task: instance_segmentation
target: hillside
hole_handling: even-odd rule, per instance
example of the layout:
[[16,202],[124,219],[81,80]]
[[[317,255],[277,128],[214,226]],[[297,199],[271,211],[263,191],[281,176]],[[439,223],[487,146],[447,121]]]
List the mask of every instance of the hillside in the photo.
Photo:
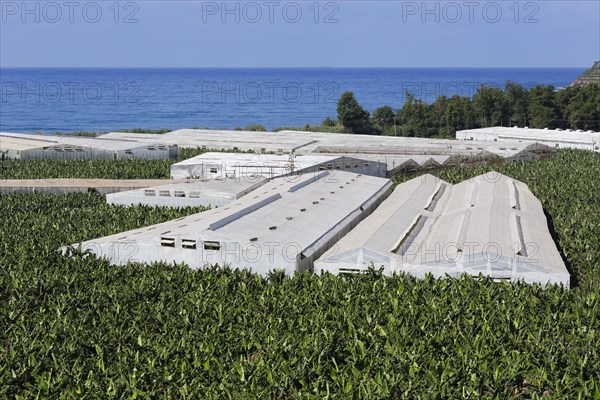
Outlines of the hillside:
[[584,72],[584,73],[573,82],[572,86],[581,85],[591,84],[595,84],[600,86],[600,61],[596,61],[592,67]]

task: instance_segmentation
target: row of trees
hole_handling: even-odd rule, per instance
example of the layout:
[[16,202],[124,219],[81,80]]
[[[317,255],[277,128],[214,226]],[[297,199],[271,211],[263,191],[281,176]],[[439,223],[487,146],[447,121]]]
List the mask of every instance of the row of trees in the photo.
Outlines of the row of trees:
[[600,85],[571,86],[558,91],[552,86],[538,85],[530,89],[509,81],[503,89],[481,86],[472,98],[455,95],[451,97],[439,96],[433,104],[428,104],[408,93],[405,105],[395,111],[389,106],[379,107],[371,114],[360,105],[352,92],[346,92],[341,95],[337,108],[338,121],[327,118],[322,124],[328,126],[341,125],[352,133],[375,134],[420,137],[453,137],[457,130],[496,126],[528,126],[534,128],[600,130]]

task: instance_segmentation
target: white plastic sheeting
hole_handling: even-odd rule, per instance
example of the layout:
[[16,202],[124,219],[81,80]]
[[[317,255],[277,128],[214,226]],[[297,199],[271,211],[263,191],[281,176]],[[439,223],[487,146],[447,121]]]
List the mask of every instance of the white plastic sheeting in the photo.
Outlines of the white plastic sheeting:
[[215,179],[234,179],[244,181],[253,180],[257,177],[264,177],[271,178],[291,174],[302,174],[328,170],[338,170],[349,171],[360,174],[383,177],[387,177],[387,169],[386,164],[379,161],[372,161],[340,156],[306,155],[291,156],[287,155],[263,154],[224,153],[208,152],[172,165],[170,170],[172,179],[196,178],[204,180]]
[[72,160],[97,159],[115,160],[136,158],[147,159],[166,159],[175,158],[178,153],[178,147],[174,144],[165,144],[148,141],[140,142],[131,140],[74,136],[41,135],[12,133],[0,133],[0,159],[45,160],[43,159]]
[[505,142],[535,142],[547,145],[554,148],[572,148],[596,151],[600,153],[600,132],[577,130],[539,129],[512,127],[491,127],[477,129],[458,131],[456,133],[456,139],[463,140],[488,141]]
[[268,183],[270,181],[263,177],[257,177],[253,181],[230,179],[201,181],[195,180],[149,187],[109,194],[106,197],[107,203],[112,204],[129,206],[134,205],[140,205],[178,207],[189,207],[204,206],[219,207],[229,204],[247,194]]
[[314,261],[333,244],[371,213],[389,193],[391,182],[387,179],[345,172],[324,171],[314,174],[277,178],[226,206],[164,223],[89,241],[82,243],[82,248],[107,259],[113,264],[119,265],[134,261],[147,262],[159,261],[185,263],[193,268],[200,268],[208,264],[229,265],[236,268],[248,268],[263,275],[274,269],[281,269],[290,274],[299,271],[312,270]]
[[162,144],[175,144],[181,147],[203,147],[211,149],[257,150],[263,152],[273,152],[290,153],[294,151],[298,154],[325,154],[361,158],[365,155],[384,156],[403,156],[410,159],[414,156],[456,156],[476,158],[487,157],[496,157],[512,160],[527,160],[551,156],[554,152],[553,148],[543,145],[533,146],[529,143],[521,143],[517,141],[498,143],[487,141],[474,141],[467,143],[461,141],[446,139],[399,137],[385,136],[288,131],[272,132],[219,131],[214,130],[184,129],[161,135],[151,135],[124,133],[110,133],[100,137],[106,138],[134,140],[142,142],[158,139]]
[[316,272],[349,273],[362,273],[372,265],[376,268],[383,267],[385,274],[407,273],[420,277],[430,274],[438,277],[482,274],[497,279],[519,280],[543,285],[557,283],[569,286],[569,274],[548,230],[546,218],[540,203],[524,183],[496,173],[489,173],[453,186],[431,175],[424,175],[398,186],[393,193],[376,211],[336,244],[314,264]]

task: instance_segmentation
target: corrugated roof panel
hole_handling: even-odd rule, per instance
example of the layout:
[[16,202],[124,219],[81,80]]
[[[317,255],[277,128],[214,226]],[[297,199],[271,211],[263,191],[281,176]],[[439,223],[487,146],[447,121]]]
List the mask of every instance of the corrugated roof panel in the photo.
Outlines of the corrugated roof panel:
[[[499,279],[523,280],[529,283],[558,283],[569,284],[569,274],[551,237],[541,205],[525,184],[499,174],[487,174],[452,186],[429,175],[417,178],[398,186],[393,194],[382,204],[380,208],[336,244],[337,254],[326,255],[317,261],[315,269],[337,273],[346,268],[368,268],[369,258],[375,263],[385,260],[385,273],[405,272],[420,276],[431,273],[436,277],[483,274]],[[392,241],[408,241],[402,249],[388,247]],[[445,187],[443,194],[439,187]]]

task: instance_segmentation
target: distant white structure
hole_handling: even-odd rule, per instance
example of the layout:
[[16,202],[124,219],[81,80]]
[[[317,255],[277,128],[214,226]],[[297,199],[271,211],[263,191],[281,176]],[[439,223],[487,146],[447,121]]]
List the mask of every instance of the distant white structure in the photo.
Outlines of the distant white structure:
[[113,264],[119,265],[135,261],[148,263],[158,261],[184,263],[193,268],[201,268],[208,264],[228,265],[235,268],[250,268],[253,272],[265,274],[274,269],[282,269],[289,274],[299,271],[312,270],[314,261],[376,208],[389,193],[391,182],[387,179],[346,172],[323,171],[315,175],[309,174],[298,176],[277,178],[232,203],[222,207],[164,223],[88,241],[81,244],[82,248],[107,259]]
[[586,131],[538,129],[514,127],[491,127],[485,128],[457,131],[456,134],[456,139],[463,140],[488,141],[497,142],[534,142],[541,143],[554,148],[571,148],[589,150],[600,152],[600,132]]
[[424,175],[400,185],[378,209],[338,242],[315,263],[315,272],[348,273],[363,273],[372,264],[377,268],[383,267],[385,274],[406,273],[419,277],[431,274],[436,277],[458,277],[464,274],[474,276],[481,274],[497,279],[519,280],[544,285],[551,283],[563,284],[569,288],[569,274],[548,230],[546,219],[541,205],[525,184],[500,174],[490,173],[453,185],[430,175]]
[[77,160],[92,159],[117,160],[137,158],[150,159],[166,159],[175,158],[179,152],[176,144],[167,144],[148,141],[140,142],[123,139],[97,138],[92,137],[45,135],[24,134],[16,133],[0,133],[0,159],[45,160]]
[[195,180],[136,189],[128,191],[123,191],[106,195],[107,204],[122,205],[126,206],[139,205],[178,207],[192,207],[203,206],[220,207],[229,204],[269,182],[265,177],[257,177],[256,182],[248,180],[222,179],[215,179],[204,181]]
[[[207,149],[226,149],[246,151],[274,152],[279,154],[300,153],[305,156],[312,155],[342,156],[379,161],[385,163],[386,159],[404,159],[420,166],[423,156],[430,158],[442,156],[453,157],[453,162],[462,159],[483,159],[498,158],[507,161],[522,161],[550,157],[555,154],[555,147],[537,143],[523,143],[516,141],[501,143],[480,140],[467,143],[461,141],[446,139],[420,138],[328,133],[305,132],[295,131],[263,132],[225,131],[190,129],[184,129],[160,135],[151,135],[128,133],[110,133],[100,137],[105,138],[134,140],[142,143],[152,140],[158,140],[164,144],[175,144],[181,147],[203,147]],[[388,168],[394,169],[393,163],[387,162]]]
[[271,178],[292,174],[301,174],[314,173],[322,171],[348,171],[371,176],[386,177],[387,173],[387,167],[385,163],[335,155],[331,156],[308,154],[310,155],[298,155],[294,153],[286,154],[263,154],[229,153],[208,152],[172,165],[171,170],[171,177],[175,179],[195,178],[203,180],[220,179],[229,179],[255,181],[264,177]]
[[[388,165],[388,174],[398,170],[398,165],[407,164],[401,168],[413,166],[418,170],[458,163],[466,159],[483,161],[489,159],[502,159],[506,161],[522,161],[550,157],[555,153],[554,144],[549,146],[531,141],[507,140],[502,143],[483,140],[474,140],[468,143],[457,140],[326,133],[289,131],[271,132],[252,132],[184,129],[163,134],[123,133],[114,132],[92,138],[88,137],[0,133],[0,158],[41,159],[80,159],[175,158],[179,148],[188,147],[237,151],[251,151],[257,153],[275,153],[281,160],[272,159],[264,165],[280,172],[288,164],[306,165],[308,157],[345,157]],[[250,154],[236,156],[246,158],[245,162],[253,162]],[[289,160],[289,154],[296,154],[293,164]],[[264,157],[257,162],[263,164]],[[345,169],[355,171],[354,167]]]

